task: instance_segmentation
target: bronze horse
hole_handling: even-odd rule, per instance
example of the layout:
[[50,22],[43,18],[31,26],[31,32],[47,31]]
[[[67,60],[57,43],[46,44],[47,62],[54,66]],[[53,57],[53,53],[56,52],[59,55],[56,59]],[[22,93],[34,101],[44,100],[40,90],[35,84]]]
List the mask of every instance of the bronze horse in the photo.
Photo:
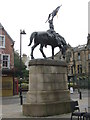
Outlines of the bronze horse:
[[50,45],[52,48],[52,59],[54,59],[54,49],[55,47],[59,47],[63,55],[65,55],[65,52],[67,48],[67,44],[63,37],[61,36],[57,33],[56,32],[57,36],[58,37],[53,36],[53,34],[51,34],[46,31],[47,32],[33,32],[30,37],[30,42],[28,46],[29,46],[33,43],[32,42],[34,38],[34,44],[31,49],[31,59],[34,59],[33,54],[33,52],[36,46],[37,47],[40,43],[40,50],[44,58],[46,58],[46,56],[43,51],[43,47],[47,47],[45,46]]

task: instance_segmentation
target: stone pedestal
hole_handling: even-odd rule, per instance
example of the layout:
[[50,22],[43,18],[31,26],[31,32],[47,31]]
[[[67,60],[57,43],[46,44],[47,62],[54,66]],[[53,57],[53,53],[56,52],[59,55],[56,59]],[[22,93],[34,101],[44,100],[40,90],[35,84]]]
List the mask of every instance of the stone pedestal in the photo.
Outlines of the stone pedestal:
[[35,59],[37,60],[30,60],[29,65],[29,91],[27,93],[26,102],[27,103],[23,105],[23,114],[27,116],[44,116],[55,115],[59,114],[66,113],[70,112],[70,101],[71,103],[70,97],[70,93],[68,89],[67,80],[67,66],[65,62],[61,61],[40,59]]

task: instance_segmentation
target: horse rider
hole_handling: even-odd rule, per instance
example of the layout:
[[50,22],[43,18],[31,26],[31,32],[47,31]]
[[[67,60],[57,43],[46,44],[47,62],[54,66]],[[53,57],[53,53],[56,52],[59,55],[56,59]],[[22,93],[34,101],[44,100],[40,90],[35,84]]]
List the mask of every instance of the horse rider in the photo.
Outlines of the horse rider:
[[57,34],[54,29],[53,20],[53,19],[57,14],[59,10],[59,8],[62,6],[58,6],[54,11],[53,9],[53,12],[49,14],[48,18],[46,22],[48,21],[49,23],[49,27],[50,29],[46,31],[48,32],[50,37],[55,37],[58,43],[61,44],[60,40],[57,39],[59,39]]

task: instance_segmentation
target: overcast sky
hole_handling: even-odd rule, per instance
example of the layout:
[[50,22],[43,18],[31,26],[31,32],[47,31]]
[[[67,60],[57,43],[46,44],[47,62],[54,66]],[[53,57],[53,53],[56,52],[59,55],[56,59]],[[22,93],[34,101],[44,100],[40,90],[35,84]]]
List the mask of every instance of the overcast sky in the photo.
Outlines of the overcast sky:
[[88,3],[88,33],[90,33],[90,0]]
[[[49,13],[50,13],[58,6],[62,4],[62,5],[58,13],[58,19],[57,16],[55,17],[53,22],[56,33],[57,32],[65,38],[66,42],[70,44],[73,47],[87,43],[88,27],[88,0],[0,0],[0,21],[3,26],[5,29],[15,42],[15,44],[14,48],[19,51],[20,37],[20,29],[25,30],[27,34],[22,36],[22,53],[24,53],[28,55],[30,55],[31,49],[31,47],[28,47],[29,41],[30,36],[32,32],[37,31],[45,31],[49,29],[49,25],[47,21],[47,23],[44,22],[47,20]],[[41,57],[41,54],[39,50],[39,47],[37,47],[34,52],[34,55],[37,59],[37,57]],[[49,46],[48,48],[44,48],[44,49],[46,56],[51,56],[51,49]],[[59,51],[56,48],[55,53]]]

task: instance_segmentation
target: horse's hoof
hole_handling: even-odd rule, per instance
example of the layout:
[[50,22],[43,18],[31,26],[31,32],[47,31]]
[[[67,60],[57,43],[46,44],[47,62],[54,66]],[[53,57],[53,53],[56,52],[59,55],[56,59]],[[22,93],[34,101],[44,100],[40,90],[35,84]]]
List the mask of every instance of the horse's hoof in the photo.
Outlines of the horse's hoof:
[[44,59],[47,59],[47,57],[44,57]]
[[31,59],[34,59],[33,55],[32,57],[31,55]]
[[31,59],[34,59],[34,57],[31,57]]

